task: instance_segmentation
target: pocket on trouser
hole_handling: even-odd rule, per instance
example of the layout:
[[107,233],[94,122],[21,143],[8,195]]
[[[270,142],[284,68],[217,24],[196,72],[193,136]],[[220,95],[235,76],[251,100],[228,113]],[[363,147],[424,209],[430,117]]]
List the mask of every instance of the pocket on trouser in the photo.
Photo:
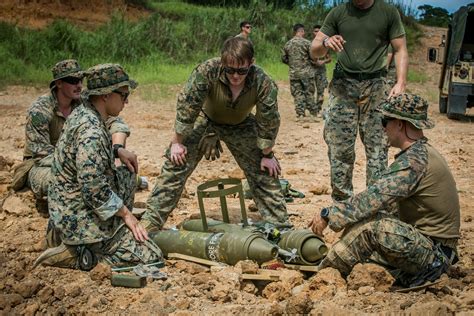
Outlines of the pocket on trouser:
[[135,265],[140,263],[147,264],[162,260],[162,251],[151,241],[147,241],[143,243],[138,242],[134,237],[132,232],[127,227],[123,226],[121,230],[110,240],[104,243],[101,250],[102,252],[101,260],[106,262],[110,265],[115,267]]
[[406,272],[415,273],[430,263],[433,257],[433,242],[423,235],[412,226],[397,219],[390,218],[386,218],[378,221],[375,226],[374,233],[377,243],[377,250],[391,266],[398,268]]

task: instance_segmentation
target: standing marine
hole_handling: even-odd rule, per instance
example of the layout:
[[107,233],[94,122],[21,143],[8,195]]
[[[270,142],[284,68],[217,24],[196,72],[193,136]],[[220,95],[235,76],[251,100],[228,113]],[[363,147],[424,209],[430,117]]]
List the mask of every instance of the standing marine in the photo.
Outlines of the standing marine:
[[304,38],[305,32],[303,24],[295,24],[293,27],[294,37],[287,42],[283,48],[281,61],[289,66],[290,91],[294,98],[297,121],[302,121],[306,114],[306,110],[308,110],[313,120],[316,120],[318,112],[314,97],[315,90],[314,77],[314,67],[313,62],[310,56],[310,52],[311,42]]
[[[351,0],[332,9],[327,16],[321,29],[313,40],[311,52],[314,59],[325,56],[330,49],[337,53],[337,61],[329,88],[330,96],[324,130],[324,138],[327,145],[331,171],[332,199],[338,201],[344,200],[353,195],[352,177],[355,159],[355,143],[358,131],[364,147],[367,160],[366,169],[366,182],[368,186],[378,179],[387,165],[387,143],[380,123],[381,115],[378,110],[383,100],[405,91],[408,57],[404,28],[398,10],[392,5],[382,0]],[[390,44],[393,48],[396,62],[397,81],[390,91],[385,77],[387,51]]]
[[224,142],[246,176],[256,205],[264,221],[270,222],[278,226],[289,226],[287,210],[278,177],[281,172],[280,165],[273,151],[280,124],[277,99],[278,91],[276,84],[260,67],[254,64],[254,52],[252,43],[246,39],[235,37],[225,41],[221,53],[221,57],[208,60],[196,67],[178,97],[174,134],[166,154],[167,159],[162,167],[161,174],[157,177],[154,188],[147,202],[148,210],[141,219],[150,231],[160,229],[176,206],[188,179],[204,155],[208,158],[217,159],[222,150],[219,140]]

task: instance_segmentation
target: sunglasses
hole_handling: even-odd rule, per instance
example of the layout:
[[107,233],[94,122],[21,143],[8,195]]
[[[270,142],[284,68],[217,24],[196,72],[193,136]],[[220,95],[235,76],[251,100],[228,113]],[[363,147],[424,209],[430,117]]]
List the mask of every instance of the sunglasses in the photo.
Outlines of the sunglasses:
[[62,81],[72,85],[76,85],[81,82],[82,83],[83,78],[73,77],[66,77],[59,80],[61,80]]
[[249,25],[246,26],[243,27],[245,28],[250,29],[253,27]]
[[385,128],[387,125],[389,121],[394,120],[396,119],[391,117],[386,117],[386,116],[382,118],[381,122],[383,127]]
[[112,92],[120,95],[123,103],[124,102],[128,99],[128,97],[130,94],[130,92],[124,92],[117,90],[116,90],[112,91]]
[[224,70],[227,74],[232,75],[236,73],[239,75],[245,75],[249,72],[250,68],[251,67],[243,68],[238,68],[228,67],[224,67]]

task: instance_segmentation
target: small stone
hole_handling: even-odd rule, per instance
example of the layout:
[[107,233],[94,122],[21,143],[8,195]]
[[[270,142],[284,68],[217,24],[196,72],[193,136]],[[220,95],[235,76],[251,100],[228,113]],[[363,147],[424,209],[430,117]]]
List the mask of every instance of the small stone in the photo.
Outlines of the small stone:
[[68,295],[71,297],[76,297],[82,294],[82,288],[80,286],[76,285],[74,286],[73,286]]
[[237,264],[235,266],[235,271],[242,274],[257,274],[258,272],[259,267],[257,263],[251,260],[244,260],[237,262]]
[[21,314],[27,316],[34,316],[38,310],[39,310],[40,306],[38,303],[34,302],[26,305],[26,306],[23,310]]
[[30,209],[23,200],[16,196],[12,195],[7,198],[4,202],[2,207],[4,211],[11,214],[20,215],[25,215],[29,213],[30,213]]
[[90,271],[89,275],[91,279],[91,280],[101,282],[107,279],[107,280],[111,278],[112,273],[111,268],[109,265],[103,263],[99,263]]
[[357,290],[359,294],[364,295],[368,295],[373,293],[374,291],[374,287],[370,286],[363,286],[361,287]]
[[38,292],[38,296],[41,302],[44,303],[48,302],[51,297],[53,297],[53,290],[51,287],[47,286],[46,286]]
[[18,283],[14,283],[13,286],[13,290],[19,294],[24,298],[29,298],[36,294],[38,291],[40,287],[40,281],[37,279],[29,279]]

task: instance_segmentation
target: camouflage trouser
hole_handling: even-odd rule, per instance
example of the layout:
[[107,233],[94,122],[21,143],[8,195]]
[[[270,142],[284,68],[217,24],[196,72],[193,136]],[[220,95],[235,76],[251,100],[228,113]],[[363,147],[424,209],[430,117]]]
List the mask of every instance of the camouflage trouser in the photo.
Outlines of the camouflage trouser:
[[[168,159],[164,164],[160,174],[157,178],[154,188],[147,202],[148,211],[143,215],[143,219],[147,220],[158,227],[162,226],[166,221],[169,215],[176,206],[184,188],[187,180],[197,166],[203,155],[198,149],[199,142],[209,125],[214,130],[227,147],[244,173],[251,189],[254,201],[264,220],[277,224],[288,224],[288,216],[279,180],[268,175],[268,172],[260,171],[261,151],[257,146],[257,124],[254,116],[250,115],[244,122],[234,126],[213,124],[203,117],[199,116],[190,135],[184,138],[183,144],[187,147],[187,163],[183,166],[176,166]],[[169,159],[170,152],[168,148],[166,155]]]
[[38,161],[37,161],[28,173],[27,186],[32,190],[34,194],[36,199],[43,200],[47,200],[48,190],[52,175],[51,168],[53,157],[54,156],[50,155]]
[[328,153],[331,169],[332,199],[339,201],[344,200],[350,197],[353,191],[352,178],[355,159],[355,145],[358,129],[365,149],[367,159],[366,180],[367,186],[375,181],[387,165],[387,154],[388,148],[386,138],[381,121],[382,115],[377,110],[386,94],[387,86],[383,78],[360,81],[345,78],[332,80],[330,86],[330,98],[324,130],[324,138],[328,148]]
[[385,217],[383,218],[371,219],[347,228],[339,241],[335,243],[326,256],[320,264],[320,268],[329,267],[333,267],[339,270],[342,274],[348,275],[357,263],[366,263],[371,256],[375,252],[390,266],[411,274],[415,274],[434,260],[436,248],[431,240],[419,232],[416,228],[393,217]]
[[324,101],[324,90],[328,87],[328,83],[326,75],[326,71],[324,68],[324,71],[319,72],[315,72],[315,82],[317,95],[316,100],[316,109],[318,113],[322,110],[322,106]]
[[125,226],[122,226],[119,231],[115,234],[113,238],[107,241],[89,245],[88,248],[98,256],[99,261],[103,262],[115,267],[134,265],[142,263],[143,264],[147,264],[162,260],[163,255],[159,248],[151,239],[142,243],[137,241],[134,237],[132,232]]
[[307,78],[303,79],[295,80],[290,80],[290,90],[295,102],[295,109],[297,116],[305,116],[305,110],[308,110],[311,114],[315,115],[318,113],[314,96],[315,91],[314,78]]

